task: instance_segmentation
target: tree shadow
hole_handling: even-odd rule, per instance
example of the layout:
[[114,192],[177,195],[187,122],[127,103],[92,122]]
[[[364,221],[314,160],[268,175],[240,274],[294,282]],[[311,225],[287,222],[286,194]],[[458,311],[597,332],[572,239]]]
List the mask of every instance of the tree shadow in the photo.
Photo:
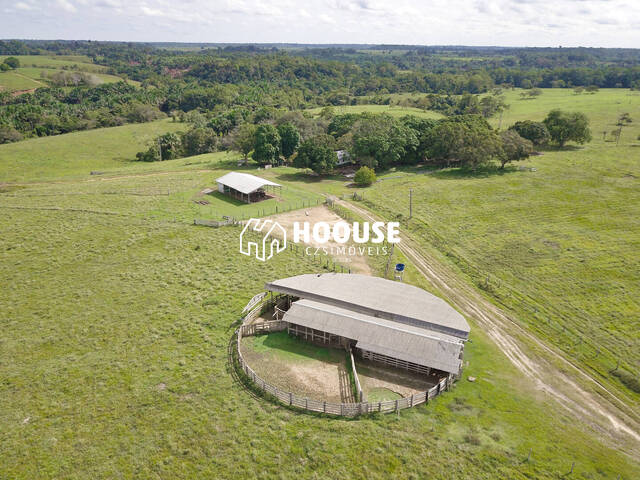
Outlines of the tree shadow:
[[571,144],[573,145],[558,146],[560,145],[540,145],[535,147],[537,151],[542,152],[568,152],[581,150],[585,147],[581,145],[577,145]]
[[340,175],[311,175],[303,171],[292,173],[283,173],[276,175],[276,179],[283,181],[298,182],[310,184],[313,183],[319,183],[324,180],[345,181],[344,177]]
[[503,169],[496,165],[487,165],[485,166],[481,166],[474,170],[475,169],[461,167],[436,170],[430,173],[431,176],[438,179],[451,180],[475,178],[486,178],[494,176],[500,176],[513,173],[519,171],[519,166],[515,165],[506,165]]

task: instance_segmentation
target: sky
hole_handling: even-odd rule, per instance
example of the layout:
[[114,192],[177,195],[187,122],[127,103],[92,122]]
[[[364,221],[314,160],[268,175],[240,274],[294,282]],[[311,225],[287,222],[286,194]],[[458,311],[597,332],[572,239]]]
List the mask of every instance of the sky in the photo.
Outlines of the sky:
[[234,43],[315,43],[448,45],[632,47],[640,49],[640,0],[326,0],[144,0],[0,0],[0,38],[186,42]]

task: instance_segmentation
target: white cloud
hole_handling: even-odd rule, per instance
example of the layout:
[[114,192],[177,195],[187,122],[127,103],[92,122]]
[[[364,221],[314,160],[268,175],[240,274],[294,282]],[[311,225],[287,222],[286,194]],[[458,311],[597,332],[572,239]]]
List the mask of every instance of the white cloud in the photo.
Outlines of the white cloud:
[[57,3],[58,7],[65,11],[70,13],[74,13],[77,12],[77,8],[68,0],[56,0],[56,5]]
[[[143,0],[136,2],[121,0],[55,0],[56,8],[75,15],[64,17],[64,22],[50,22],[47,12],[50,2],[43,0],[22,0],[7,7],[2,36],[24,38],[91,38],[102,40],[228,42],[367,43],[504,45],[525,46],[581,45],[586,46],[622,46],[635,47],[640,45],[640,33],[637,20],[640,16],[640,3],[635,0],[389,0],[184,0]],[[161,20],[163,29],[157,28]]]

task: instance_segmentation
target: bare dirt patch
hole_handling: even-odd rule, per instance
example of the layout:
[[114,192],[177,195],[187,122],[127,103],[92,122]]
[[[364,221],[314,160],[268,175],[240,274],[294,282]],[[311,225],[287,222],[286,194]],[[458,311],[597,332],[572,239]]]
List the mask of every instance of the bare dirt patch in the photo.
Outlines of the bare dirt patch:
[[[312,226],[316,222],[326,222],[332,226],[344,220],[334,212],[324,206],[318,206],[316,207],[293,211],[271,216],[269,218],[278,222],[287,232],[288,238],[293,238],[293,226],[294,222],[310,222]],[[353,273],[372,274],[366,255],[346,255],[335,257],[335,260],[349,267]],[[315,249],[325,247],[330,250],[344,247],[346,245],[331,241],[321,244],[315,243],[311,237],[311,241],[308,245],[314,248],[312,253],[315,253]],[[322,249],[317,254],[323,254]]]
[[370,391],[386,389],[396,393],[403,397],[408,397],[414,394],[424,392],[434,386],[440,380],[435,376],[431,376],[421,375],[398,369],[389,368],[382,365],[359,359],[356,362],[356,368],[362,388],[368,400]]
[[328,358],[288,358],[284,352],[278,352],[275,348],[271,351],[256,351],[253,347],[253,337],[244,337],[241,343],[241,353],[247,362],[263,380],[283,390],[287,391],[319,401],[340,402],[353,401],[353,395],[350,391],[346,369],[346,357],[343,351],[330,348]]

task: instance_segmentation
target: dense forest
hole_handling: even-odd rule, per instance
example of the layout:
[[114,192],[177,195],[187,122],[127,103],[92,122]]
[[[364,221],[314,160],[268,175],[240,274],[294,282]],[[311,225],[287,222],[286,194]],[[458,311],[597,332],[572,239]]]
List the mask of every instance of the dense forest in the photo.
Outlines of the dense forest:
[[53,135],[79,130],[149,121],[168,115],[197,111],[206,116],[208,126],[219,135],[225,135],[246,121],[256,123],[275,116],[269,110],[284,112],[320,106],[353,105],[363,103],[390,103],[396,93],[427,93],[408,106],[438,111],[447,115],[479,114],[486,118],[506,108],[499,96],[500,89],[519,87],[535,93],[537,88],[573,88],[577,87],[640,88],[640,53],[632,49],[550,48],[423,47],[401,46],[205,45],[148,44],[80,41],[0,41],[0,55],[86,55],[94,64],[106,66],[108,73],[140,82],[140,87],[124,83],[42,88],[18,96],[0,90],[0,143],[19,140],[26,137]]

